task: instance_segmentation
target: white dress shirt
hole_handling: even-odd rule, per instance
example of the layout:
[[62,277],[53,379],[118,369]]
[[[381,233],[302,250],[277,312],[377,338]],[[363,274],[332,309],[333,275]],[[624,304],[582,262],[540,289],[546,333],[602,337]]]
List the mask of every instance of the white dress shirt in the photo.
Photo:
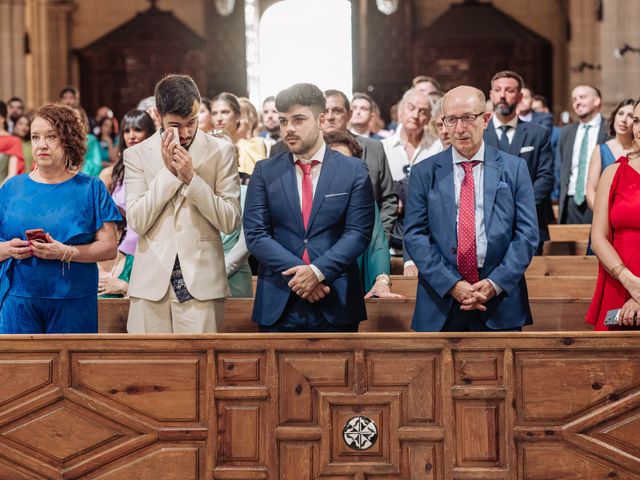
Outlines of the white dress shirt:
[[578,128],[573,146],[572,156],[571,171],[569,182],[567,196],[574,196],[575,194],[577,182],[580,150],[585,133],[585,125],[590,125],[588,133],[588,139],[587,162],[584,180],[584,191],[586,191],[587,174],[592,153],[596,147],[598,134],[601,126],[602,117],[599,113],[595,118],[585,124],[580,123]]
[[416,164],[422,160],[438,153],[442,150],[442,146],[440,142],[428,143],[429,136],[424,133],[421,144],[417,146],[411,159],[408,158],[401,135],[402,126],[399,124],[397,130],[390,136],[385,138],[381,141],[386,155],[392,176],[394,181],[399,181],[407,175],[407,166]]
[[[312,155],[310,159],[305,159],[293,153],[293,155],[297,186],[300,202],[300,206],[302,210],[302,187],[303,175],[302,170],[295,162],[299,161],[306,164],[315,161],[319,162],[319,163],[311,167],[311,174],[313,189],[313,193],[315,196],[316,189],[322,166],[322,164],[326,150],[326,145],[323,141],[322,144],[318,150]],[[315,265],[311,264],[309,265],[316,275],[320,283],[326,278]]]
[[[478,268],[483,268],[487,250],[487,240],[484,222],[484,167],[485,145],[483,141],[481,147],[471,160],[468,160],[458,153],[455,148],[451,147],[452,153],[454,177],[455,210],[456,214],[456,229],[459,217],[460,192],[462,183],[465,175],[464,169],[461,163],[465,162],[476,161],[480,162],[473,170],[475,202],[476,242],[476,249]],[[498,294],[502,292],[502,288],[493,281],[489,280]]]
[[498,116],[494,114],[492,117],[492,123],[497,135],[498,140],[500,140],[504,132],[499,128],[504,125],[509,125],[511,128],[507,132],[507,137],[510,144],[511,144],[515,135],[516,129],[518,122],[518,116],[514,116],[509,122],[503,123],[496,117]]

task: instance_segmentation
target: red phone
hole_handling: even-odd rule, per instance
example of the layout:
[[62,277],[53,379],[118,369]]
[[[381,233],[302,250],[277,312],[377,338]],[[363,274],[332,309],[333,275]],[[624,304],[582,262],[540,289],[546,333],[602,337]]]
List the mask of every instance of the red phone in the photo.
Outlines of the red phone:
[[27,240],[33,242],[46,243],[50,243],[47,237],[47,233],[42,229],[33,229],[29,230],[26,230],[25,233]]

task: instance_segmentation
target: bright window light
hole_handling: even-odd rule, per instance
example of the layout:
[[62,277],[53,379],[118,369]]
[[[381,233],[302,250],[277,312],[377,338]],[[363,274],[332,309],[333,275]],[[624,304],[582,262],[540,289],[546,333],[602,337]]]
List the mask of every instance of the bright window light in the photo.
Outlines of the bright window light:
[[284,0],[268,8],[264,13],[260,22],[259,45],[260,67],[260,100],[276,94],[281,90],[295,83],[306,82],[316,84],[321,90],[332,89],[342,90],[349,97],[352,92],[352,49],[351,26],[351,3],[347,0]]

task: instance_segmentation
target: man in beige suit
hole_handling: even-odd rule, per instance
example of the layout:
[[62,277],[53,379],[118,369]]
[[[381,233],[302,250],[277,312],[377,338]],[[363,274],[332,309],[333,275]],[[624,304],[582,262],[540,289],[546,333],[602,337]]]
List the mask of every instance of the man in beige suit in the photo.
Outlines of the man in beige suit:
[[240,224],[239,185],[234,146],[197,130],[200,95],[193,79],[184,75],[171,75],[158,82],[155,91],[156,103],[162,122],[162,128],[148,139],[126,150],[124,155],[126,204],[128,224],[139,236],[129,289],[131,299],[128,326],[129,333],[201,333],[218,331],[222,324],[224,299],[229,293],[220,231],[230,233]]

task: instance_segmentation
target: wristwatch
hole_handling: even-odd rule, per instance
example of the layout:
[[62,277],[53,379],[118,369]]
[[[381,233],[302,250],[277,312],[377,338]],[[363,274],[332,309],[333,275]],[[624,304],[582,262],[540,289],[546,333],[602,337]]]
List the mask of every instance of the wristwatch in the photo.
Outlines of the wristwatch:
[[376,282],[380,282],[384,284],[389,287],[391,287],[392,283],[391,278],[388,274],[384,273],[380,274],[376,277]]

